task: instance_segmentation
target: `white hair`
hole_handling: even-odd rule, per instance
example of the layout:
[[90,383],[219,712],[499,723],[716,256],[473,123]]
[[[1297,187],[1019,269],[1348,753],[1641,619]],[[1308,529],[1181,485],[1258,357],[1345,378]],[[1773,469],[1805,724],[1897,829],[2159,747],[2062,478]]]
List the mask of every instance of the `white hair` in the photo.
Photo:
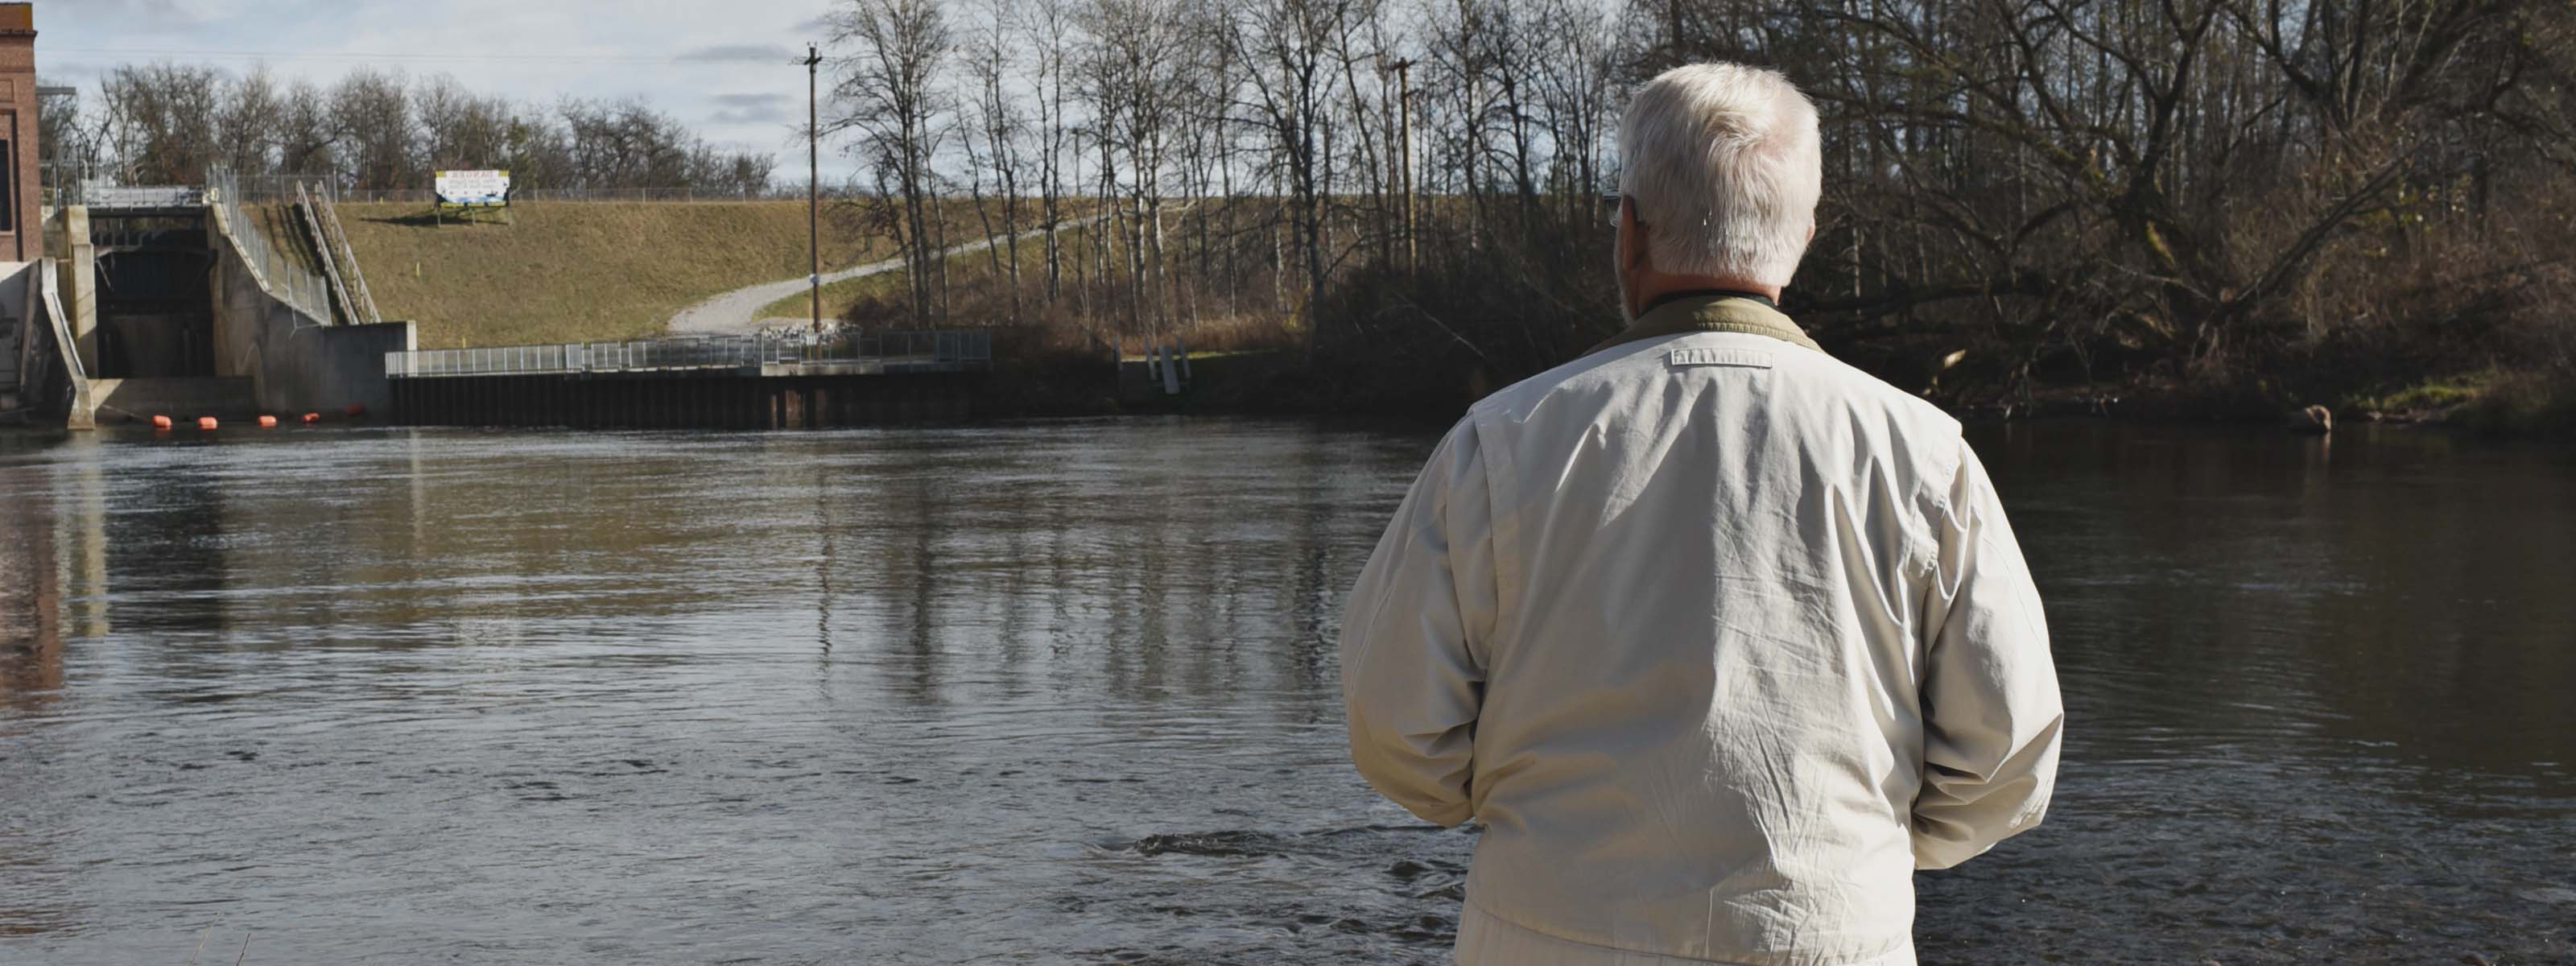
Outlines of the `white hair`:
[[1822,181],[1820,140],[1816,109],[1781,73],[1730,63],[1684,65],[1664,72],[1640,89],[1628,106],[1618,136],[1624,167],[1620,188],[1649,230],[1649,257],[1658,271],[1742,279],[1764,285],[1787,285],[1810,240]]

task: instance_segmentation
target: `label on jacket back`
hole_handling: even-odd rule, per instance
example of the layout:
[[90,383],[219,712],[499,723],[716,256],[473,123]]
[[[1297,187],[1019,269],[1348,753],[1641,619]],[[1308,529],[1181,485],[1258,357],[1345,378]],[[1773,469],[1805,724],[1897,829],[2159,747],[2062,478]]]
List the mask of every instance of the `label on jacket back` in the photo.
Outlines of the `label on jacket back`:
[[1769,369],[1773,366],[1773,357],[1770,353],[1748,349],[1704,347],[1683,347],[1670,350],[1669,363],[1672,367],[1723,366]]

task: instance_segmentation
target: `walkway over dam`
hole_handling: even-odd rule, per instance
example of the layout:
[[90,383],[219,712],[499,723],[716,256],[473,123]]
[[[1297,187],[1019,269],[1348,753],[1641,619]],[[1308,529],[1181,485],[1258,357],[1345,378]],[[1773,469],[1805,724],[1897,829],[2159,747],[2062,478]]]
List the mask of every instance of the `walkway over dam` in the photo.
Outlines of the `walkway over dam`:
[[960,421],[967,417],[975,384],[992,366],[991,334],[986,329],[680,337],[622,342],[553,344],[388,352],[384,369],[392,385],[393,419],[407,425],[782,429]]

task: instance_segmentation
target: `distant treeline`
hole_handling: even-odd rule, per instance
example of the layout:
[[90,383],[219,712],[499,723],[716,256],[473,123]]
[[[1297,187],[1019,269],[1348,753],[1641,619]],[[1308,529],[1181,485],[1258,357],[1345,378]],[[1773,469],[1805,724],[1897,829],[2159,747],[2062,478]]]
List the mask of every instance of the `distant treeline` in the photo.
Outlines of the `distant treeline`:
[[[833,130],[866,171],[858,214],[917,256],[901,309],[931,321],[964,313],[1017,317],[1031,301],[1094,332],[1181,332],[1252,312],[1325,353],[1357,347],[1333,372],[1354,398],[1401,396],[1441,406],[1472,378],[1488,384],[1560,362],[1616,324],[1601,195],[1616,190],[1615,123],[1628,90],[1667,66],[1709,58],[1783,69],[1823,108],[1829,182],[1818,235],[1788,304],[1837,353],[1955,401],[2001,401],[2056,387],[2150,386],[2250,407],[2387,390],[2434,375],[2576,371],[2570,220],[2576,204],[2576,5],[2505,0],[2431,0],[2408,4],[2258,0],[1817,0],[1477,0],[837,0]],[[1004,284],[952,291],[936,201],[973,198],[990,238],[1067,223],[1072,196],[1106,220],[1082,231],[995,250]]]
[[767,153],[729,152],[710,145],[678,120],[641,102],[566,100],[546,108],[478,94],[446,75],[415,78],[362,67],[325,86],[301,79],[283,83],[261,68],[239,76],[213,67],[165,63],[115,68],[77,98],[48,98],[40,119],[51,178],[99,177],[127,184],[199,184],[211,166],[248,176],[287,174],[331,178],[341,187],[369,191],[427,189],[437,169],[511,169],[515,188],[574,189],[688,188],[704,194],[762,195],[768,192],[774,160]]

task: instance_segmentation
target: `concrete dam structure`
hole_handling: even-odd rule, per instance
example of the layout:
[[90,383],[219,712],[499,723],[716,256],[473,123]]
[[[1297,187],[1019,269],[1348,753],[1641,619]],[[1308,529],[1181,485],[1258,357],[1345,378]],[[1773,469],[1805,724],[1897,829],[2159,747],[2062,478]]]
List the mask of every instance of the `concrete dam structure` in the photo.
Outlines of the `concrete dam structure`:
[[240,419],[262,414],[379,412],[393,403],[381,363],[385,353],[414,346],[411,322],[353,322],[359,313],[311,296],[330,286],[272,246],[252,225],[227,179],[207,188],[91,189],[85,202],[48,212],[43,223],[68,256],[0,266],[0,304],[26,306],[13,322],[21,343],[15,408],[23,417],[77,428],[153,417]]

